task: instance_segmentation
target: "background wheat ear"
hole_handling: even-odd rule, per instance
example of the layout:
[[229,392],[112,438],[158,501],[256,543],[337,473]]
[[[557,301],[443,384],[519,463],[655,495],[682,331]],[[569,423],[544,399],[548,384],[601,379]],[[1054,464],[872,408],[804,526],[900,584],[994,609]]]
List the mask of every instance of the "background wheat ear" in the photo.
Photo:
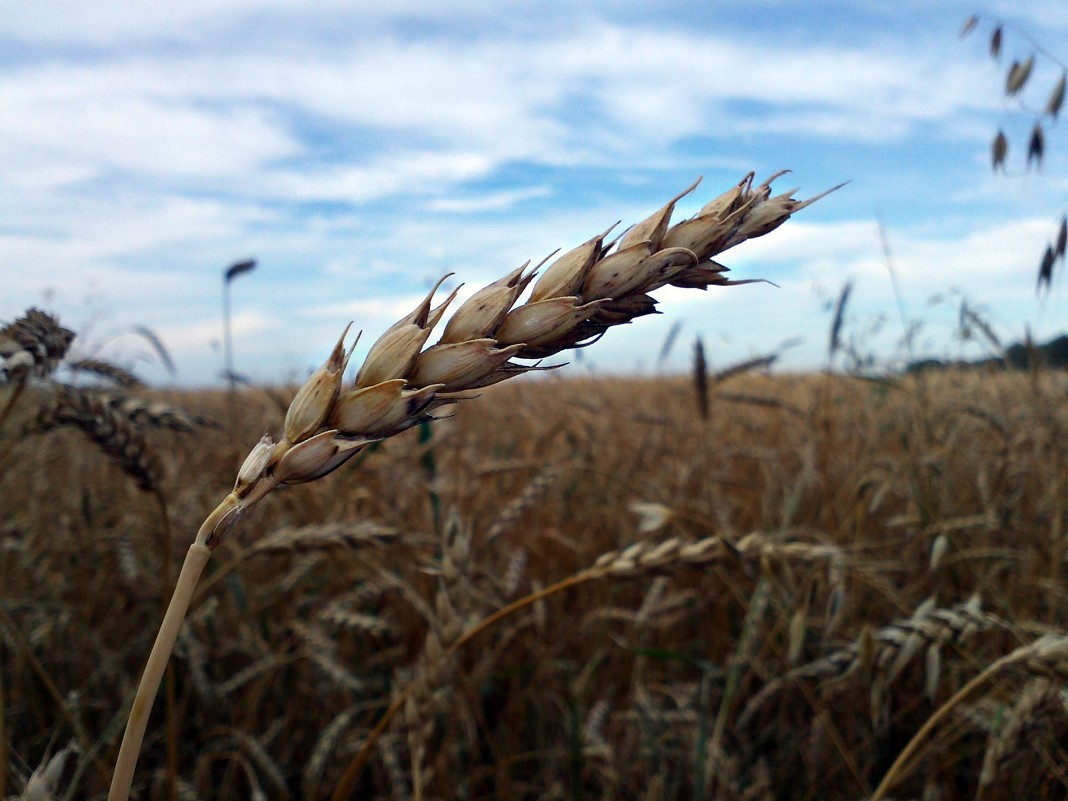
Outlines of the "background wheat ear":
[[32,307],[20,318],[0,328],[0,386],[11,384],[7,395],[0,404],[0,430],[7,419],[31,377],[46,378],[54,371],[59,362],[66,354],[75,336],[74,332],[61,326],[54,316]]
[[43,378],[51,373],[66,354],[75,336],[74,332],[61,326],[54,316],[32,307],[20,318],[0,329],[0,378],[10,380],[23,379],[31,375]]

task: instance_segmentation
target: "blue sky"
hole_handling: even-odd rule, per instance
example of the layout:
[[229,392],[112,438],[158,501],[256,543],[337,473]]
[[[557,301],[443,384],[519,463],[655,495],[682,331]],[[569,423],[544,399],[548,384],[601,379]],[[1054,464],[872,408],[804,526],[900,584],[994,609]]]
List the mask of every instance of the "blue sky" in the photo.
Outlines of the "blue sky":
[[[292,380],[322,360],[349,319],[366,332],[361,351],[447,271],[472,291],[525,262],[580,243],[618,220],[636,222],[703,174],[704,182],[679,208],[686,215],[754,169],[760,177],[789,167],[775,187],[806,197],[845,180],[851,182],[766,238],[742,245],[721,258],[739,278],[760,277],[776,282],[700,293],[661,289],[663,315],[615,330],[568,370],[625,373],[653,369],[663,338],[674,325],[682,329],[671,366],[683,370],[698,334],[719,368],[802,336],[783,361],[789,369],[823,364],[832,301],[847,280],[854,284],[848,323],[857,336],[888,320],[863,346],[898,357],[902,326],[878,230],[885,231],[907,318],[922,323],[918,352],[955,353],[954,330],[961,298],[983,311],[1006,340],[1068,329],[1068,304],[1059,279],[1045,302],[1034,297],[1036,264],[1064,209],[1068,156],[1058,129],[1049,130],[1047,164],[1041,173],[1023,173],[1021,151],[1032,120],[998,95],[1007,59],[1028,55],[1027,40],[1010,30],[1000,65],[990,60],[984,43],[995,18],[1010,22],[1055,49],[1068,33],[1068,5],[1045,2],[655,2],[497,2],[229,0],[167,3],[5,2],[0,40],[0,320],[11,320],[32,304],[52,310],[80,332],[81,354],[110,356],[160,383],[209,384],[221,370],[221,272],[233,261],[255,256],[260,267],[233,284],[236,367],[258,381]],[[125,333],[138,324],[158,332],[179,365],[176,379],[143,358],[144,342]],[[989,143],[999,125],[1011,136],[1010,177],[994,176],[989,169]],[[1060,71],[1041,59],[1024,99],[1041,106]],[[962,21],[975,11],[985,20],[971,40],[957,38]]]

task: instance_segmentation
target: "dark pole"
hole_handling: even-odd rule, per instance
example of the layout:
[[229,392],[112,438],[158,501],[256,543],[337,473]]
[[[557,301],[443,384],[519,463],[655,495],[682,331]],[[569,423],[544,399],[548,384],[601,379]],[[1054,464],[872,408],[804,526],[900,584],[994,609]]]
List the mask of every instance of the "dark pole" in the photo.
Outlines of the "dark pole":
[[223,294],[224,342],[224,357],[226,378],[231,392],[235,387],[235,375],[233,362],[231,328],[230,293],[230,283],[237,277],[254,269],[257,263],[254,259],[234,263],[224,271]]

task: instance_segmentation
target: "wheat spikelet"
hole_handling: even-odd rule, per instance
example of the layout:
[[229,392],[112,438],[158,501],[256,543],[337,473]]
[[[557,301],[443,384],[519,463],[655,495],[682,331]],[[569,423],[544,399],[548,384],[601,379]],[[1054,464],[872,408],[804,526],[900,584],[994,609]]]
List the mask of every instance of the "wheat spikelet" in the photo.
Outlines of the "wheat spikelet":
[[1068,635],[1060,633],[1052,633],[1041,636],[1033,642],[1018,648],[988,665],[984,670],[961,688],[929,718],[898,755],[871,796],[871,801],[883,801],[891,787],[908,773],[912,766],[909,761],[939,723],[952,713],[974,692],[1003,671],[1014,668],[1020,669],[1031,675],[1063,682],[1068,678]]
[[[195,786],[213,786],[213,773],[216,769],[216,763],[223,762],[240,769],[247,783],[248,798],[258,801],[269,798],[262,786],[254,764],[248,756],[229,744],[220,742],[212,748],[200,750],[193,770]],[[165,770],[160,770],[155,773],[155,778],[152,797],[161,797],[170,778]]]
[[55,754],[33,772],[28,780],[21,796],[19,796],[20,801],[51,801],[60,797],[60,781],[66,769],[68,760],[72,755],[77,756],[80,751],[75,744],[64,748]]
[[335,598],[317,614],[318,619],[323,622],[352,630],[365,632],[374,636],[382,636],[392,631],[393,627],[389,621],[380,616],[357,611],[353,607],[364,600],[367,594],[363,587]]
[[698,336],[695,341],[693,353],[692,382],[698,414],[701,419],[707,421],[710,415],[708,371],[703,342]]
[[911,617],[898,620],[874,632],[866,629],[855,642],[820,659],[797,668],[773,680],[749,700],[738,721],[741,727],[746,727],[767,700],[787,684],[800,678],[819,679],[842,679],[859,671],[872,671],[873,687],[880,690],[873,695],[873,706],[877,706],[881,690],[891,683],[922,649],[927,654],[927,691],[931,696],[938,682],[941,649],[948,645],[961,645],[981,630],[1006,626],[1005,622],[996,616],[981,611],[979,596],[974,596],[965,603],[948,608],[936,608],[933,598],[925,601]]
[[93,393],[100,403],[107,404],[129,419],[147,427],[168,429],[185,433],[191,433],[203,428],[219,428],[220,424],[211,418],[191,413],[161,401],[153,401],[126,394],[120,394],[99,390],[85,390]]
[[225,698],[251,681],[273,670],[283,662],[283,658],[276,655],[271,654],[239,670],[224,681],[217,684],[215,690],[218,697]]
[[559,469],[551,466],[545,468],[534,477],[521,492],[507,504],[487,530],[483,541],[486,545],[512,529],[521,518],[525,512],[537,504],[556,480],[559,474]]
[[304,652],[308,659],[320,669],[335,685],[354,693],[360,693],[366,690],[364,683],[342,665],[336,658],[337,642],[328,636],[326,632],[316,625],[308,625],[296,620],[293,625],[295,630],[305,642],[306,647]]
[[186,669],[191,677],[193,686],[201,697],[206,700],[215,700],[218,696],[218,690],[209,677],[207,669],[209,660],[208,649],[195,634],[191,632],[191,627],[187,627],[180,633],[175,650],[176,654],[186,659]]
[[[235,728],[229,728],[216,733],[206,743],[199,745],[203,755],[199,758],[196,772],[198,785],[212,786],[213,782],[208,778],[210,765],[219,757],[234,761],[242,767],[250,786],[250,799],[287,799],[291,797],[282,770],[272,758],[259,740]],[[269,794],[263,790],[261,779],[265,779],[271,788]],[[153,797],[162,797],[163,793],[156,793]]]
[[65,385],[57,385],[49,403],[42,408],[26,429],[27,433],[45,432],[59,427],[72,426],[79,430],[109,456],[145,491],[154,491],[158,489],[162,471],[158,461],[147,445],[142,432],[136,424],[94,392]]
[[503,598],[508,599],[514,597],[525,572],[529,556],[526,550],[518,548],[513,550],[508,560],[506,569],[501,573],[498,583],[498,588]]
[[319,790],[328,759],[338,751],[338,744],[349,731],[351,721],[361,710],[361,706],[352,706],[342,711],[328,724],[323,728],[304,767],[301,785],[304,799],[320,798]]
[[73,371],[86,373],[103,378],[124,389],[135,389],[144,387],[144,383],[133,373],[108,361],[96,359],[83,359],[69,362],[65,365]]
[[75,336],[74,332],[59,325],[57,318],[32,307],[20,318],[0,328],[0,379],[23,380],[30,376],[45,378],[49,376],[66,353]]
[[603,554],[581,574],[590,579],[606,577],[632,577],[680,567],[695,566],[721,560],[740,560],[759,563],[782,562],[827,562],[833,577],[841,571],[840,564],[844,559],[841,549],[830,545],[815,545],[799,542],[777,542],[760,532],[752,532],[734,543],[717,535],[692,542],[676,536],[660,542],[641,541],[621,550]]

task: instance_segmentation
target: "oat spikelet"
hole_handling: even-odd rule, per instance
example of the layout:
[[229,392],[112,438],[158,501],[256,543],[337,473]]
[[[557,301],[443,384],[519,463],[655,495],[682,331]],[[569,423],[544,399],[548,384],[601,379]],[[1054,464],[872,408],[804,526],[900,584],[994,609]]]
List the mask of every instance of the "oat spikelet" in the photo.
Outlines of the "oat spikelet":
[[23,380],[30,376],[45,378],[49,376],[66,353],[75,336],[74,332],[59,325],[57,318],[32,307],[24,316],[0,328],[0,380]]

